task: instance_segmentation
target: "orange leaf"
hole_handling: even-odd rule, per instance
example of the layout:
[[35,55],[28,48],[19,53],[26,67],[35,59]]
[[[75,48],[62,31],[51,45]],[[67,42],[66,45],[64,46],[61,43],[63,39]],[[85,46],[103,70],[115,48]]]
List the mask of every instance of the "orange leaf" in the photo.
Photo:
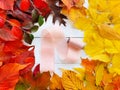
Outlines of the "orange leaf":
[[84,2],[84,0],[62,0],[62,1],[67,7],[69,9],[74,6],[74,5],[79,4],[79,6],[82,6]]
[[19,79],[19,71],[25,68],[27,65],[22,65],[15,63],[11,63],[3,65],[0,69],[0,90],[10,90],[8,89],[14,90],[15,86]]
[[46,90],[48,88],[50,81],[50,77],[51,77],[49,72],[43,72],[41,75],[40,73],[35,76],[33,76],[33,73],[31,71],[23,75],[22,76],[22,80],[25,85],[29,85],[32,89],[32,90],[36,90],[34,89],[39,90]]
[[91,61],[87,59],[82,59],[82,64],[86,69],[86,70],[90,72],[94,71],[97,64],[96,61],[91,60]]
[[40,76],[39,75],[36,81],[36,82],[38,86],[38,88],[40,88],[42,90],[46,90],[50,83],[50,77],[51,77],[49,72],[43,72]]
[[62,84],[61,78],[59,76],[54,73],[53,77],[51,78],[50,87],[51,90],[64,90]]

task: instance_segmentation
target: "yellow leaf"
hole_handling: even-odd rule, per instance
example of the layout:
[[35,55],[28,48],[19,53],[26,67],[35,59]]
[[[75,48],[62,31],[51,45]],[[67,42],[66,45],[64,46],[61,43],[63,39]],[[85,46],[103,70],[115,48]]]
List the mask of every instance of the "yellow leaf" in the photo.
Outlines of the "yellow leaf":
[[74,70],[78,72],[76,75],[80,80],[84,80],[85,74],[85,69],[83,68],[74,68]]
[[65,90],[81,90],[83,86],[82,81],[77,77],[75,72],[68,70],[63,70],[62,81],[63,86]]
[[104,11],[108,10],[108,5],[107,0],[88,0],[89,4],[89,7],[97,9],[99,11]]
[[57,75],[55,73],[51,79],[50,84],[50,90],[65,90],[63,88],[61,78]]
[[119,51],[116,47],[114,43],[113,41],[112,43],[113,40],[104,39],[105,49],[106,52],[109,53],[114,54],[115,53],[119,53]]
[[120,40],[120,34],[119,34],[112,28],[108,25],[103,24],[98,26],[100,28],[98,30],[101,37],[112,40]]
[[104,74],[103,75],[104,68],[104,64],[102,63],[103,64],[99,64],[96,68],[96,85],[100,85],[101,82]]
[[112,59],[112,65],[113,66],[109,67],[109,71],[112,73],[116,73],[120,75],[120,54],[115,54]]

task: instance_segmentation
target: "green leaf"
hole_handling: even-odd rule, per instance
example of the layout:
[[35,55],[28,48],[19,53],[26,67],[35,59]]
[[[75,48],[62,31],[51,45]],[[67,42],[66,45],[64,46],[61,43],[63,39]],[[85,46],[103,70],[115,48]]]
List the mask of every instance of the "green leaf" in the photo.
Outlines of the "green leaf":
[[18,82],[16,85],[15,90],[26,90],[30,87],[29,86],[22,83],[23,82]]
[[36,25],[31,28],[31,32],[36,32],[37,31],[39,27]]
[[32,34],[24,33],[24,41],[29,44],[31,44],[34,38],[34,36]]
[[33,22],[37,22],[39,17],[39,16],[38,12],[34,9],[33,11],[32,9],[32,18]]
[[38,23],[40,27],[44,22],[44,20],[42,16],[39,16]]

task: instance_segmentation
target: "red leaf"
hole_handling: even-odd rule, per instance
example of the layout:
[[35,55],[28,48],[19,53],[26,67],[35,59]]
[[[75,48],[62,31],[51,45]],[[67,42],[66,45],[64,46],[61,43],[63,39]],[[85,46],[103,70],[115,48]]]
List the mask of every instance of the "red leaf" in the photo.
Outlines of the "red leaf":
[[15,86],[19,79],[19,71],[25,68],[27,65],[22,65],[15,63],[10,63],[8,64],[7,64],[1,67],[0,70],[0,90],[10,90],[8,89],[14,90]]
[[0,28],[4,26],[6,18],[6,12],[2,10],[0,10]]
[[15,41],[17,38],[13,35],[9,29],[3,28],[1,29],[0,30],[0,39],[4,40],[5,41]]
[[14,36],[18,39],[21,40],[23,36],[23,32],[22,31],[19,27],[13,26],[11,31]]
[[21,74],[25,73],[31,70],[34,65],[35,61],[34,58],[35,60],[34,55],[34,49],[30,50],[32,51],[26,51],[17,56],[16,57],[14,60],[14,62],[22,64],[30,64],[23,70],[22,70]]
[[0,8],[6,10],[13,10],[14,2],[16,0],[0,0]]
[[1,18],[0,19],[0,28],[4,26],[5,21]]
[[42,16],[45,16],[49,14],[51,10],[50,9],[48,5],[45,1],[41,0],[33,0],[33,1],[35,5],[39,10],[42,14]]
[[21,24],[18,20],[14,19],[10,19],[9,22],[12,26],[20,27],[21,25]]
[[38,64],[35,68],[33,72],[33,76],[36,76],[39,72],[40,74],[40,64]]
[[27,11],[30,7],[30,1],[28,0],[21,0],[20,5],[20,9],[23,11]]

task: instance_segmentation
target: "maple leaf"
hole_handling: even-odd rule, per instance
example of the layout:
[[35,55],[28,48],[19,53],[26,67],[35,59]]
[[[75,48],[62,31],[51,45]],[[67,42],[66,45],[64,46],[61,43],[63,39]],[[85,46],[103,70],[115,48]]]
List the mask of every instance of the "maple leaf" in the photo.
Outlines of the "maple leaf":
[[4,10],[13,10],[13,8],[15,0],[0,0],[0,8]]
[[15,86],[19,79],[19,71],[25,68],[27,65],[22,65],[15,63],[8,63],[10,64],[6,64],[1,67],[0,68],[0,89],[3,90],[14,90]]
[[83,84],[81,80],[77,77],[75,72],[68,70],[63,70],[62,77],[62,84],[65,90],[78,90],[83,88]]
[[51,79],[50,84],[50,89],[53,90],[64,90],[63,87],[61,78],[56,74],[54,73]]

